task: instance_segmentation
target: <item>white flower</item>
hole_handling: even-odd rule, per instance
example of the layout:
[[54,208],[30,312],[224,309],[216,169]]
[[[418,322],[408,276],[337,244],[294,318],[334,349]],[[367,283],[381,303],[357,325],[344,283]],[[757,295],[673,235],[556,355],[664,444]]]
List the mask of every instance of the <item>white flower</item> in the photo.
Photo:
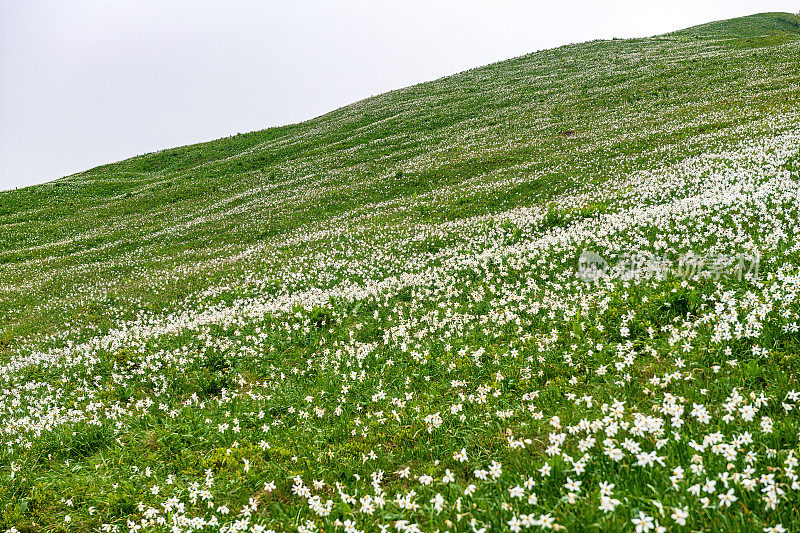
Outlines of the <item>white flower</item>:
[[671,517],[675,522],[677,524],[682,526],[686,526],[686,520],[689,515],[688,510],[684,509],[677,508],[673,508],[673,513],[672,511]]
[[578,492],[580,492],[580,487],[583,483],[580,481],[574,481],[570,478],[568,476],[567,480],[564,485],[569,491]]
[[736,502],[738,498],[734,494],[734,490],[732,487],[727,493],[719,494],[718,496],[720,501],[720,505],[724,505],[726,507],[730,507],[732,503]]
[[635,526],[635,533],[646,533],[651,530],[655,529],[654,519],[651,517],[640,511],[638,517],[631,520]]
[[508,489],[510,497],[513,498],[520,499],[524,497],[525,492],[523,488],[518,485],[516,486]]
[[607,513],[609,512],[613,512],[617,506],[621,503],[620,500],[606,496],[601,496],[600,502],[599,509]]
[[489,474],[493,479],[497,479],[502,473],[502,468],[500,463],[495,461],[492,461],[492,463],[489,469]]

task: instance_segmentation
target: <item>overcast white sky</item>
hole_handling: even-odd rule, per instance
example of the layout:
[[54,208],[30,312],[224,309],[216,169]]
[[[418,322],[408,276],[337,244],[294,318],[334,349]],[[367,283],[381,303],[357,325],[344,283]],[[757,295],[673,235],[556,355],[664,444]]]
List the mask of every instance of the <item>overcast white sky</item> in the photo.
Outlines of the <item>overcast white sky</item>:
[[534,1],[490,0],[312,1],[298,0],[226,1],[178,0],[0,0],[0,190],[44,182],[98,165],[157,150],[308,119],[361,98],[542,49],[599,38],[649,36],[705,22],[766,11],[799,11],[800,0],[562,0]]

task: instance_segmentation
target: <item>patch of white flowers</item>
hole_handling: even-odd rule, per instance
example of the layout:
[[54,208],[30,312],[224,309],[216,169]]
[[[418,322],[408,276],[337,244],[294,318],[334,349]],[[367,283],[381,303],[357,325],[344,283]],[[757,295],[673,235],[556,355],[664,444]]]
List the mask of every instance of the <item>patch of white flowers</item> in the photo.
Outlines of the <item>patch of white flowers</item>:
[[[638,171],[620,172],[599,184],[590,179],[555,196],[547,203],[442,223],[374,224],[379,216],[391,218],[467,191],[495,194],[534,176],[531,169],[447,187],[349,212],[312,231],[298,231],[217,259],[179,266],[187,271],[232,269],[228,277],[186,297],[182,308],[162,313],[145,311],[117,320],[111,330],[74,341],[73,330],[28,340],[0,362],[0,474],[10,483],[30,483],[40,472],[37,459],[59,451],[46,443],[83,430],[104,432],[115,447],[126,448],[139,427],[158,424],[204,428],[205,468],[190,473],[135,464],[94,467],[110,487],[128,481],[148,488],[126,520],[79,499],[62,502],[65,528],[80,513],[103,514],[102,531],[247,532],[302,531],[464,531],[560,529],[583,519],[620,520],[633,531],[646,532],[739,519],[764,531],[785,531],[775,518],[797,505],[800,494],[798,443],[800,386],[762,372],[765,360],[778,368],[795,356],[779,344],[800,338],[800,182],[795,165],[800,148],[797,114],[784,114],[737,127],[728,135],[745,140],[707,139],[699,154]],[[590,284],[579,278],[577,256],[588,248],[607,256],[758,253],[764,258],[760,274],[737,282],[701,275],[636,278],[614,269]],[[212,353],[227,362],[246,360],[266,371],[255,379],[242,371],[213,393],[173,394],[174,383],[206,362]],[[258,199],[244,191],[149,235],[154,240],[222,219],[220,208],[247,212]],[[322,194],[318,183],[293,174],[269,201],[276,215]],[[326,308],[332,322],[355,321],[347,336],[328,339],[317,334],[337,327],[312,313]],[[269,469],[276,457],[292,466],[281,479]],[[315,456],[298,443],[313,441],[325,450]],[[242,486],[220,485],[221,474],[237,477]],[[409,463],[398,446],[416,447]],[[147,392],[139,395],[114,395],[128,388]],[[278,518],[264,509],[290,509]],[[386,325],[370,337],[372,323]],[[35,269],[55,258],[24,266]],[[424,166],[422,155],[409,164]],[[230,507],[234,492],[241,505]]]

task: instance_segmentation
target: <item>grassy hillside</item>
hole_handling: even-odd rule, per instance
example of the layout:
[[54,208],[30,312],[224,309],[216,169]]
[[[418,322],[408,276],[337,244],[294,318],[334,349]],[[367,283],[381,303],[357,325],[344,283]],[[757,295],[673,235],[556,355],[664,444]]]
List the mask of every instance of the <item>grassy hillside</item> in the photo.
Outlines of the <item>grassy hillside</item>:
[[539,52],[360,101],[310,121],[144,155],[29,188],[0,193],[0,399],[0,531],[383,531],[463,531],[565,528],[571,531],[649,530],[656,526],[689,531],[756,531],[775,526],[797,529],[800,338],[800,216],[800,85],[798,16],[770,12],[645,39],[597,41]]
[[672,35],[692,36],[698,38],[748,38],[774,36],[779,36],[787,33],[800,34],[800,16],[788,13],[764,13],[751,16],[714,22],[692,27],[673,33]]

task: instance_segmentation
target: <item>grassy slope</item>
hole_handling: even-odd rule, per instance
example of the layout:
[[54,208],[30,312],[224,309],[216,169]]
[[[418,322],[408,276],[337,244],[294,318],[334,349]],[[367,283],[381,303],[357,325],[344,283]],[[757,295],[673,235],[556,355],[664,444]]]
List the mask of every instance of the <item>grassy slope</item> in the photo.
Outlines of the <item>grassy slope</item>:
[[[326,351],[325,344],[346,350],[378,342],[402,323],[424,324],[428,299],[472,316],[492,316],[507,304],[487,296],[478,307],[430,288],[446,278],[466,295],[493,291],[477,282],[488,266],[464,275],[471,258],[502,248],[509,252],[581,222],[625,210],[629,199],[619,184],[630,177],[659,175],[697,155],[731,150],[743,141],[772,137],[795,127],[800,91],[798,16],[766,13],[647,39],[598,41],[536,53],[364,100],[304,123],[154,153],[97,168],[44,185],[0,193],[0,356],[6,374],[0,417],[10,443],[0,460],[9,476],[12,464],[23,467],[0,491],[0,524],[37,530],[86,529],[143,517],[137,502],[156,506],[165,499],[147,492],[153,482],[184,497],[210,467],[219,479],[215,503],[238,509],[252,497],[260,499],[259,516],[274,527],[303,522],[311,513],[289,494],[293,474],[349,484],[368,450],[379,451],[378,466],[387,471],[410,465],[417,474],[438,472],[434,462],[465,446],[481,458],[508,461],[521,473],[527,460],[540,459],[544,445],[524,460],[509,452],[502,434],[506,429],[544,439],[543,429],[494,421],[479,429],[454,428],[446,440],[427,440],[425,426],[413,412],[396,427],[377,429],[354,440],[370,396],[382,386],[401,399],[408,383],[394,383],[381,360],[397,358],[397,375],[413,377],[424,414],[443,409],[451,378],[440,371],[450,362],[474,385],[503,387],[448,344],[500,354],[520,332],[490,333],[468,328],[449,339],[421,334],[422,344],[390,355],[368,354],[369,384],[346,403],[345,421],[306,428],[293,414],[307,396],[329,395],[331,412],[351,366]],[[526,331],[538,339],[552,328],[581,329],[573,317],[539,319],[528,309]],[[700,513],[694,527],[757,524],[773,515],[725,517]],[[270,453],[259,449],[261,410],[278,426]],[[487,497],[473,518],[492,523],[504,498]],[[648,367],[626,396],[631,404],[650,401],[641,389],[656,370]],[[244,434],[221,439],[216,426],[235,417],[247,424]],[[148,415],[147,398],[183,413],[185,423],[169,422],[155,406]],[[279,389],[281,399],[229,400],[227,395]],[[565,386],[570,369],[552,364],[548,387]],[[279,483],[280,498],[267,497],[259,488],[266,476]],[[564,510],[558,520],[574,528],[589,515]],[[508,286],[525,285],[524,275],[499,269]],[[592,302],[598,318],[618,323],[605,303]],[[235,468],[244,457],[258,465],[259,477]],[[574,411],[549,398],[546,404],[566,420]],[[583,393],[613,384],[585,377]],[[409,276],[437,272],[436,282],[408,282]],[[794,374],[794,367],[756,368],[752,372]],[[380,282],[387,284],[378,296],[357,292]],[[131,467],[154,469],[155,478],[142,479]],[[288,330],[297,304],[300,336]],[[521,396],[507,391],[510,409],[520,408]],[[121,426],[108,421],[113,409],[123,410]],[[521,363],[505,367],[522,384]],[[68,409],[91,414],[94,402],[102,407],[97,415],[70,415]],[[631,526],[627,516],[600,527]],[[608,298],[624,298],[625,287],[616,287]],[[163,481],[170,473],[179,480],[169,488]],[[437,524],[434,512],[420,523]],[[457,472],[465,480],[475,465]],[[785,167],[796,175],[796,159]],[[632,516],[638,504],[625,501]],[[343,520],[350,511],[336,507]]]
[[705,38],[743,38],[762,37],[770,35],[781,35],[787,33],[800,34],[800,21],[797,15],[786,13],[763,13],[746,17],[714,22],[696,26],[675,32],[671,35],[678,35]]
[[[480,177],[495,180],[508,171],[522,177],[543,172],[580,175],[584,168],[563,166],[576,152],[585,157],[584,165],[603,164],[620,173],[633,168],[654,149],[675,148],[674,160],[691,153],[691,144],[707,131],[761,117],[765,111],[791,110],[797,100],[791,47],[772,46],[795,42],[796,36],[780,32],[764,43],[751,41],[751,35],[776,33],[761,26],[786,28],[785,19],[797,20],[795,15],[760,15],[709,25],[709,36],[722,32],[726,39],[696,42],[678,32],[674,36],[567,46],[496,64],[358,102],[308,122],[150,154],[95,169],[40,186],[0,193],[0,261],[12,293],[2,302],[9,318],[0,331],[17,339],[34,326],[38,332],[54,320],[48,296],[67,293],[77,278],[97,287],[96,278],[111,284],[136,285],[176,266],[169,257],[181,254],[187,260],[207,260],[307,224],[319,225],[343,212],[412,192],[402,184],[394,192],[384,189],[388,176],[407,167],[417,188],[449,186]],[[463,217],[538,201],[525,190],[505,203],[470,195],[437,209],[442,217]],[[288,197],[277,213],[258,197],[263,191]],[[304,202],[308,187],[325,186],[311,204]],[[212,222],[199,221],[190,229],[176,229],[200,215],[212,216]],[[702,56],[733,49],[735,64],[723,55]],[[765,73],[753,88],[750,72]],[[75,273],[84,264],[94,264],[93,272]],[[580,130],[580,135],[568,138],[560,132]],[[229,209],[241,206],[243,213],[230,215]],[[664,128],[672,130],[666,139],[659,131]],[[150,237],[167,231],[166,239]]]

